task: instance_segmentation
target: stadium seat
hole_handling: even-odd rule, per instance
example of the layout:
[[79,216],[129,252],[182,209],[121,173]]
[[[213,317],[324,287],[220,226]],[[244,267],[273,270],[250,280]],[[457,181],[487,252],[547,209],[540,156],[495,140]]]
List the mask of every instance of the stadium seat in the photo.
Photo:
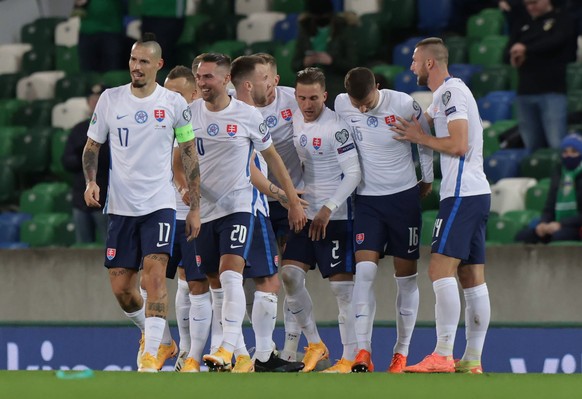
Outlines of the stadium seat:
[[237,40],[250,44],[254,42],[273,40],[273,35],[274,27],[276,23],[285,19],[285,14],[273,12],[265,12],[261,13],[254,13],[239,21],[237,27]]
[[73,244],[74,240],[74,224],[68,214],[64,213],[44,213],[35,215],[33,219],[22,223],[20,230],[20,238],[22,242],[26,243],[31,247],[62,246],[68,246]]
[[488,180],[493,183],[495,183],[501,179],[511,177],[519,177],[519,163],[527,154],[526,150],[499,150],[484,160],[484,170]]
[[470,83],[472,76],[482,70],[482,67],[477,65],[467,64],[449,64],[448,70],[451,76],[454,77],[459,78],[468,86]]
[[50,71],[36,72],[26,77],[24,77],[18,81],[16,89],[18,99],[29,101],[38,100],[49,100],[55,98],[55,92],[56,82],[65,76],[65,72],[60,70],[58,71]]
[[78,50],[77,46],[56,46],[55,52],[55,63],[56,69],[66,72],[68,74],[76,74],[80,72],[80,64]]
[[103,74],[101,79],[103,84],[108,87],[114,87],[124,85],[131,82],[131,78],[130,74],[128,70],[122,69],[124,70],[116,70],[108,71]]
[[525,197],[528,189],[536,185],[536,180],[531,178],[503,178],[491,186],[491,205],[490,210],[499,214],[503,214],[509,211],[524,210],[525,209]]
[[89,79],[88,75],[84,74],[76,74],[74,75],[66,76],[60,79],[56,82],[55,89],[55,99],[59,101],[65,101],[70,98],[75,97],[79,97],[86,96],[89,92]]
[[49,17],[45,18],[39,18],[32,22],[24,25],[21,28],[21,41],[25,43],[29,43],[33,45],[33,47],[38,48],[49,45],[50,46],[54,45],[55,41],[55,29],[58,24],[65,21],[65,18],[55,17]]
[[406,69],[402,66],[398,65],[379,64],[372,67],[371,70],[376,74],[383,76],[386,80],[388,82],[389,88],[393,88],[396,75],[400,73]]
[[0,242],[7,243],[14,243],[19,242],[19,235],[20,226],[23,222],[32,218],[31,214],[16,212],[0,212]]
[[220,40],[209,45],[203,49],[203,52],[214,52],[218,53],[227,54],[231,59],[235,59],[236,57],[244,55],[245,51],[247,47],[245,42],[240,41],[236,40]]
[[375,13],[373,14],[365,14],[360,17],[360,22],[356,30],[356,34],[359,39],[357,48],[358,58],[362,63],[366,63],[372,59],[381,58],[381,49],[383,40],[382,33],[382,28],[386,23],[382,14]]
[[72,208],[72,196],[70,187],[65,183],[60,182],[56,183],[40,183],[27,190],[23,191],[20,196],[19,207],[20,205],[20,212],[28,213],[34,215],[45,213],[70,213]]
[[472,76],[472,77],[469,85],[476,99],[486,96],[489,92],[496,91],[506,91],[510,89],[510,67],[506,65],[498,65],[496,66],[492,66],[486,67]]
[[582,90],[570,90],[572,91],[568,91],[567,95],[568,113],[571,113],[582,112]]
[[503,65],[504,52],[508,41],[508,36],[494,36],[488,36],[479,41],[472,43],[469,48],[469,62],[472,64],[476,64],[484,66]]
[[272,0],[272,11],[281,12],[288,14],[294,14],[292,13],[299,14],[305,10],[305,2],[308,0]]
[[13,120],[14,115],[18,110],[26,105],[25,101],[17,99],[7,99],[5,100],[0,100],[0,126],[7,126],[14,125]]
[[0,159],[13,155],[14,151],[14,147],[13,143],[18,136],[22,136],[27,132],[27,128],[23,126],[0,126]]
[[407,29],[415,27],[416,13],[416,0],[380,0],[380,13],[388,17],[390,21],[390,29],[394,30],[399,29]]
[[445,39],[445,43],[447,47],[449,54],[449,64],[466,64],[468,60],[468,42],[466,38],[461,36],[452,36]]
[[359,16],[365,14],[374,13],[378,13],[380,10],[380,5],[378,0],[344,0],[344,11],[353,12]]
[[434,227],[434,223],[438,214],[438,210],[426,210],[422,212],[422,224],[420,241],[421,245],[431,245],[433,231]]
[[540,181],[534,186],[528,189],[526,193],[525,202],[525,209],[532,210],[541,212],[545,205],[549,190],[549,179],[545,179]]
[[422,32],[432,35],[436,35],[439,34],[448,26],[452,9],[452,0],[418,0],[417,4],[418,14],[418,29]]
[[[0,204],[10,202],[14,199],[14,195],[16,187],[16,177],[14,172],[12,168],[0,162]],[[0,225],[0,230],[3,230],[1,226]],[[2,144],[0,140],[0,145]]]
[[486,240],[489,242],[493,242],[501,244],[510,244],[515,243],[515,235],[522,229],[521,224],[513,220],[505,218],[501,216],[487,223],[486,234]]
[[490,125],[484,129],[483,136],[483,156],[487,157],[491,155],[500,149],[500,137],[503,133],[517,125],[517,120],[500,120]]
[[34,126],[51,126],[51,115],[53,106],[56,104],[56,100],[49,99],[45,100],[38,100],[27,102],[16,110],[12,118],[12,124],[15,125],[31,127]]
[[436,210],[439,208],[440,198],[439,191],[440,189],[441,179],[434,179],[432,186],[432,191],[427,196],[422,199],[421,203],[423,211],[432,210]]
[[23,54],[21,66],[21,71],[26,74],[31,74],[35,72],[46,71],[51,71],[55,69],[55,59],[54,54],[55,50],[53,45],[46,45],[39,48],[35,48]]
[[298,14],[289,14],[282,20],[275,23],[273,30],[273,36],[274,40],[280,43],[285,43],[289,41],[297,38],[298,34]]
[[219,20],[211,18],[202,25],[202,29],[203,35],[199,35],[196,39],[196,46],[201,49],[211,43],[221,40],[237,40],[237,30],[238,22],[245,17],[244,16],[228,15],[220,18]]
[[5,73],[0,75],[0,100],[7,99],[11,99],[16,97],[16,89],[18,81],[25,76],[20,73]]
[[250,54],[262,53],[273,54],[275,53],[278,43],[275,41],[263,41],[261,42],[257,42],[253,43],[247,48],[247,52]]
[[195,14],[197,15],[186,16],[184,20],[184,26],[180,37],[177,43],[179,45],[191,45],[195,44],[199,35],[203,34],[202,27],[209,19],[208,15],[199,14]]
[[497,8],[487,8],[469,18],[467,22],[467,37],[471,42],[480,40],[486,36],[497,35],[502,35],[505,22],[505,18],[502,11]]
[[219,20],[226,16],[234,14],[233,5],[232,1],[216,0],[200,0],[197,7],[197,13],[203,14],[208,16],[215,20]]
[[291,64],[294,55],[296,44],[296,40],[292,40],[284,44],[278,45],[276,51],[274,55],[277,61],[278,71],[280,78],[280,85],[285,86],[294,86],[295,78],[295,71],[292,69]]
[[32,50],[32,45],[28,43],[17,43],[13,44],[0,44],[0,74],[19,73],[21,70],[22,59],[25,53]]
[[516,210],[505,212],[502,216],[506,219],[512,220],[519,224],[521,228],[527,227],[532,221],[539,220],[540,216],[540,211],[530,210],[525,209],[523,210]]
[[513,113],[513,105],[516,94],[512,91],[496,91],[488,93],[485,97],[480,98],[477,103],[482,121],[489,121],[490,123],[494,123],[500,120],[505,120],[512,119]]
[[77,46],[81,20],[79,17],[72,17],[64,21],[57,24],[55,28],[55,36],[54,40],[56,46],[63,46],[70,47]]
[[559,151],[551,148],[543,148],[538,150],[523,159],[520,164],[520,172],[522,176],[534,178],[538,180],[551,177],[554,174],[561,163],[561,156]]
[[13,155],[21,158],[22,162],[19,171],[27,173],[45,173],[48,168],[50,157],[50,139],[52,128],[48,127],[43,128],[39,127],[31,127],[24,135],[20,135],[15,138],[13,142],[14,150]]
[[270,0],[234,0],[234,8],[235,14],[242,15],[249,15],[255,13],[268,12],[270,8]]
[[392,64],[399,65],[407,69],[410,67],[415,46],[424,37],[414,37],[396,45],[393,50],[392,57]]
[[570,91],[578,90],[582,90],[582,64],[577,62],[572,62],[567,65],[567,74],[566,78],[567,84],[567,89],[570,93]]
[[62,161],[62,156],[64,152],[66,144],[70,131],[65,129],[55,129],[51,136],[51,151],[49,170],[55,175],[62,181],[69,182],[71,181],[71,177],[70,173],[65,170]]
[[80,122],[89,118],[90,116],[90,111],[86,97],[74,97],[66,100],[65,102],[57,104],[52,108],[52,126],[64,129],[70,129]]

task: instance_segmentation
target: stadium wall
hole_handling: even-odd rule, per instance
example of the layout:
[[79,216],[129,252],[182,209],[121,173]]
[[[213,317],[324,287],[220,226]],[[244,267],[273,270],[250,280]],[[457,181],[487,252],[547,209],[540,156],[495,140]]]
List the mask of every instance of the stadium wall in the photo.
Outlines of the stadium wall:
[[[110,290],[107,273],[103,265],[103,251],[99,250],[54,248],[50,249],[0,250],[0,301],[3,305],[0,310],[0,324],[45,322],[86,323],[127,323]],[[527,246],[517,245],[491,247],[487,249],[486,275],[491,296],[493,323],[582,323],[582,297],[579,293],[582,286],[582,247],[552,246]],[[393,321],[395,317],[394,305],[396,289],[393,277],[392,258],[386,258],[381,262],[375,287],[378,300],[376,321]],[[308,273],[307,285],[313,299],[315,316],[318,321],[335,321],[337,306],[327,283],[316,270]],[[419,269],[420,305],[418,322],[434,322],[434,296],[427,273],[430,248],[423,247],[420,254]],[[169,281],[170,307],[169,320],[175,320],[173,305],[176,281]],[[280,310],[279,321],[283,318]]]

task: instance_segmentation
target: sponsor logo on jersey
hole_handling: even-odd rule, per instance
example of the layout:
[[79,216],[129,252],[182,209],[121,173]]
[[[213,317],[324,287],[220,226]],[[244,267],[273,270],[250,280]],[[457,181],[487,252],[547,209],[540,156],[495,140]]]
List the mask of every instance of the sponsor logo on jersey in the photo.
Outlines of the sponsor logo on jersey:
[[134,117],[136,122],[140,124],[141,124],[145,123],[148,119],[148,115],[145,111],[141,110],[137,112],[136,113]]
[[322,140],[321,138],[314,137],[312,143],[313,147],[315,150],[319,150],[321,148]]
[[267,132],[267,135],[262,138],[262,142],[264,143],[268,141],[271,137],[270,131],[268,134]]
[[362,244],[364,242],[365,238],[365,234],[363,233],[357,233],[356,236],[356,243],[358,244]]
[[346,129],[342,129],[342,130],[335,133],[335,137],[338,142],[343,145],[344,144],[348,141],[349,137],[349,133]]
[[396,123],[396,116],[394,115],[390,115],[385,117],[385,123],[389,125]]
[[450,91],[446,91],[442,96],[441,98],[444,105],[446,106],[449,102],[451,97],[451,93]]
[[291,109],[286,109],[282,111],[281,110],[281,115],[284,120],[289,121],[292,119],[292,113]]
[[115,258],[116,254],[116,249],[114,248],[107,248],[106,252],[106,256],[108,260],[111,260]]
[[456,112],[456,107],[454,106],[451,107],[445,110],[445,115],[447,116],[455,112]]
[[278,255],[275,255],[274,258],[274,262],[275,266],[277,266],[278,268],[279,264],[279,259]]
[[196,255],[196,263],[198,267],[200,267],[202,262],[201,257],[200,255]]
[[93,114],[90,124],[93,125],[97,122],[97,115],[98,114],[94,113]]
[[378,126],[378,120],[377,118],[373,116],[369,116],[367,120],[367,125],[370,127],[374,127],[374,128]]
[[219,132],[219,127],[217,124],[213,123],[207,127],[207,131],[208,135],[212,136],[216,136]]
[[236,135],[237,131],[237,125],[235,124],[227,124],[226,130],[228,135],[231,137],[233,137]]
[[345,146],[341,147],[340,146],[337,150],[338,154],[341,154],[350,150],[354,149],[355,147],[354,143],[351,143]]
[[165,110],[161,109],[155,109],[154,112],[154,117],[158,122],[162,122],[165,118]]
[[304,147],[307,145],[307,136],[304,134],[303,133],[300,137],[300,144],[303,148]]
[[272,128],[276,126],[278,122],[278,120],[276,116],[275,115],[271,115],[266,118],[266,123],[269,128]]

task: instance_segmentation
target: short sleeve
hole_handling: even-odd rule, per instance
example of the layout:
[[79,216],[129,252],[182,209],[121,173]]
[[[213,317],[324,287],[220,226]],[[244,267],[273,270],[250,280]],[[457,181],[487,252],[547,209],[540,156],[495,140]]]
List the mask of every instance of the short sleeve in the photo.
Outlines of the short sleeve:
[[109,106],[110,99],[108,91],[105,91],[100,97],[97,103],[96,107],[90,120],[87,136],[93,140],[101,144],[105,143],[107,139],[109,132],[109,127],[107,121],[107,113]]

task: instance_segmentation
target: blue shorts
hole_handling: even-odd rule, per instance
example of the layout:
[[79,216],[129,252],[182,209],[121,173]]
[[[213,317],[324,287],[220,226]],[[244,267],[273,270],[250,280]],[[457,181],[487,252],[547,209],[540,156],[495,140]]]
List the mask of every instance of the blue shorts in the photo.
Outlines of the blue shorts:
[[188,242],[185,231],[185,220],[177,220],[175,230],[173,252],[168,264],[166,271],[166,277],[174,279],[177,267],[184,267],[187,281],[200,280],[206,280],[206,276],[200,272],[197,260],[198,258],[196,250],[196,240]]
[[110,214],[107,233],[105,267],[110,268],[123,268],[139,270],[143,257],[152,254],[165,254],[172,255],[175,225],[175,209],[161,209],[149,214],[141,216],[123,216]]
[[255,218],[255,224],[251,247],[247,260],[247,264],[243,274],[244,278],[268,277],[276,274],[279,261],[278,256],[276,239],[269,219],[259,212]]
[[383,255],[388,255],[406,259],[418,259],[422,219],[419,187],[415,186],[407,190],[394,194],[382,196],[368,196],[356,195],[355,200],[354,226],[355,236],[355,251],[368,250],[377,252]]
[[297,261],[309,265],[311,269],[315,269],[316,263],[323,278],[327,278],[332,275],[342,273],[354,273],[355,269],[355,265],[353,245],[353,236],[352,221],[340,220],[331,220],[328,224],[326,230],[326,238],[318,241],[312,241],[308,236],[309,228],[311,221],[310,219],[306,225],[299,233],[292,233],[289,238],[283,255],[283,259]]
[[288,214],[288,210],[283,207],[278,201],[269,201],[269,207],[270,219],[271,223],[276,239],[280,239],[282,237],[287,237],[290,232]]
[[490,207],[491,196],[487,194],[478,196],[458,197],[450,197],[441,201],[437,217],[433,230],[431,249],[433,253],[437,253],[462,260],[462,264],[485,264],[485,240],[486,228]]
[[251,213],[239,212],[222,217],[202,224],[199,235],[196,240],[197,252],[200,258],[200,272],[205,274],[218,273],[220,258],[222,255],[229,254],[241,256],[246,261],[248,257],[254,232],[254,217]]

